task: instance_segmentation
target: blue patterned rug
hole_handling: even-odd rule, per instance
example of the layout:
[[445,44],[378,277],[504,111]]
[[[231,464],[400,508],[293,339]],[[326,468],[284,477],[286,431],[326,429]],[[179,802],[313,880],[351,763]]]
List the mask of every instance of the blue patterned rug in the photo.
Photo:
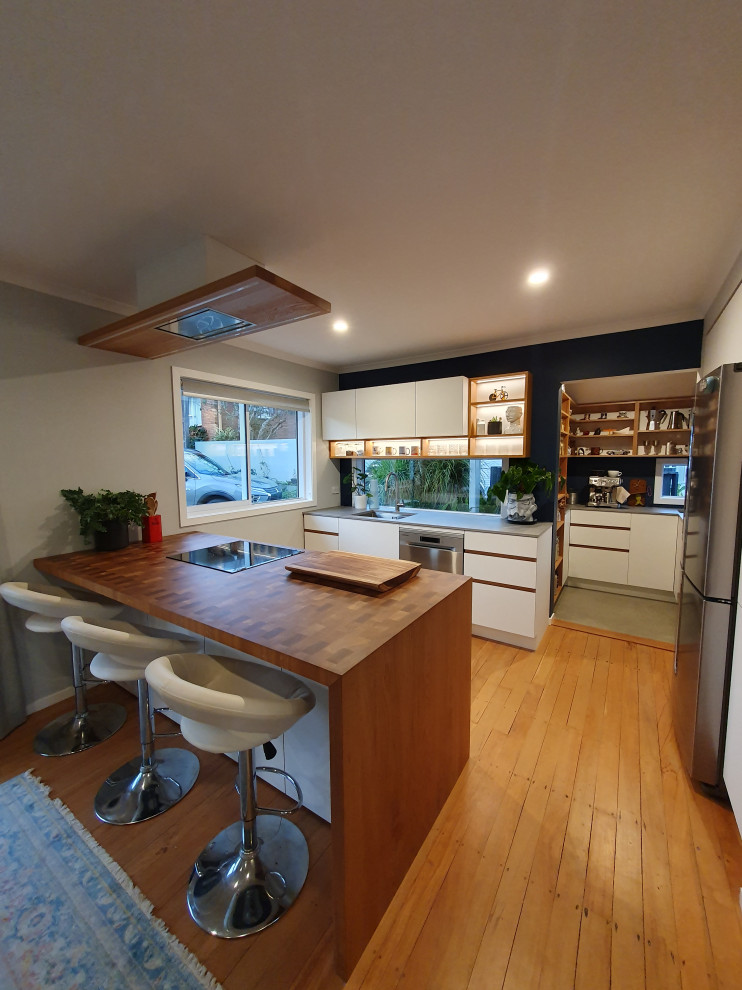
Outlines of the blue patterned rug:
[[221,990],[215,980],[151,913],[152,907],[117,865],[60,801],[49,800],[46,787],[28,772],[0,785],[0,990],[39,990],[53,987],[68,990]]

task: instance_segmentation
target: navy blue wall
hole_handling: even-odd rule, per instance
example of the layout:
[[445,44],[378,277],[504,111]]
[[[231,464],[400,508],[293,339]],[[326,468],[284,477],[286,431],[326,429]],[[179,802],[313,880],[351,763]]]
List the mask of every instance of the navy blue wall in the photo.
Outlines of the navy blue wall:
[[[559,418],[558,391],[563,381],[697,368],[700,364],[703,320],[685,322],[604,335],[575,338],[387,368],[341,374],[338,388],[345,389],[462,375],[470,378],[529,371],[532,377],[531,459],[553,471],[557,469]],[[545,520],[553,518],[553,501],[541,494],[538,518]],[[350,494],[343,491],[343,504]]]

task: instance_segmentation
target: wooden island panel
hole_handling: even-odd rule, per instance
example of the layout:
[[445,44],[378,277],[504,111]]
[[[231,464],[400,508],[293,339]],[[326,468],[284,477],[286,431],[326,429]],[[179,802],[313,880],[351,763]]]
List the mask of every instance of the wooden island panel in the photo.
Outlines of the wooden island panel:
[[380,596],[292,579],[284,565],[288,558],[232,574],[167,558],[167,554],[209,546],[233,538],[204,533],[168,535],[160,544],[138,544],[113,552],[84,551],[34,560],[38,570],[287,669],[329,687],[332,871],[336,966],[341,977],[348,978],[468,759],[471,613],[471,578],[422,570],[412,579]]

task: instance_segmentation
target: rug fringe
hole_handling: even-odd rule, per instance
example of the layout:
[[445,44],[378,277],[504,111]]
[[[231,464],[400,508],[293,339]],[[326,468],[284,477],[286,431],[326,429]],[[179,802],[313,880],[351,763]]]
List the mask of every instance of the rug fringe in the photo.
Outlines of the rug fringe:
[[59,798],[49,799],[50,788],[29,769],[21,776],[39,790],[48,798],[87,846],[108,870],[123,889],[127,891],[158,932],[163,935],[170,947],[187,967],[203,984],[205,990],[223,990],[221,985],[191,951],[180,942],[177,937],[170,932],[164,922],[154,914],[154,906],[139,889],[121,867],[97,841]]

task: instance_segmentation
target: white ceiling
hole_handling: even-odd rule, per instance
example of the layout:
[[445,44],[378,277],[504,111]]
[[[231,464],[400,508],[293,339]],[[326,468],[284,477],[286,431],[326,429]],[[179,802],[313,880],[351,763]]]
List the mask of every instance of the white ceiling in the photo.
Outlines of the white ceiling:
[[[204,233],[329,300],[352,329],[340,338],[326,316],[247,338],[245,344],[336,369],[399,363],[411,357],[491,349],[510,343],[637,327],[703,315],[742,246],[742,18],[739,0],[493,0],[465,3],[460,0],[220,0],[3,0],[0,9],[0,278],[126,312],[136,304],[135,270]],[[541,263],[553,267],[553,281],[537,293],[524,289],[525,272]]]

